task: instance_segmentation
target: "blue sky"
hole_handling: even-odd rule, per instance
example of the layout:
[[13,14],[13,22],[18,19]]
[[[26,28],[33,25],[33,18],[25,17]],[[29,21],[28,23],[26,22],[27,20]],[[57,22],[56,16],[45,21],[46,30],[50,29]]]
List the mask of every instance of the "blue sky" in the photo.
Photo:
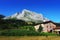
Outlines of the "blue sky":
[[60,22],[60,0],[0,0],[0,14],[2,14],[6,16],[9,16],[17,12],[20,12],[24,9],[30,10],[35,12],[40,13],[44,15],[44,17],[46,17],[51,20],[55,22]]

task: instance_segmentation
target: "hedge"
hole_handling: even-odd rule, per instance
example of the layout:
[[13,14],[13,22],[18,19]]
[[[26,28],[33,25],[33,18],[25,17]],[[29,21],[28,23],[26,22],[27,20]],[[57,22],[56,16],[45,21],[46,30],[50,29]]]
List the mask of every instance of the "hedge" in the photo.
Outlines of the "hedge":
[[11,30],[0,31],[0,36],[58,36],[56,34],[50,33],[45,33],[41,32],[43,33],[39,32],[27,30],[17,29],[12,30],[14,29],[9,29]]

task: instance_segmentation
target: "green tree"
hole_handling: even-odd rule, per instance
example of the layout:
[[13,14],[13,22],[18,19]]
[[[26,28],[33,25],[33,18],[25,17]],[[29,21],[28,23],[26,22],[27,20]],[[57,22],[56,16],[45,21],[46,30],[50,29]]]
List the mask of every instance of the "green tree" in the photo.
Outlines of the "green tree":
[[43,28],[41,25],[38,30],[40,32],[42,32]]

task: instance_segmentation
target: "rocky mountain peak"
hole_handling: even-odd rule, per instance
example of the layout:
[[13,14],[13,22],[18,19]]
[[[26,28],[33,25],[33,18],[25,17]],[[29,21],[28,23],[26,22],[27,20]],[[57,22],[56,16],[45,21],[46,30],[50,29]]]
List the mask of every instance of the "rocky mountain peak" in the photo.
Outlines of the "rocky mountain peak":
[[42,21],[42,22],[49,21],[47,18],[43,17],[43,15],[38,13],[34,12],[24,9],[21,14],[20,12],[14,14],[14,15],[7,17],[4,18],[7,19],[12,18],[10,19],[15,18],[21,20],[23,20],[27,22],[28,21],[30,21],[38,23]]

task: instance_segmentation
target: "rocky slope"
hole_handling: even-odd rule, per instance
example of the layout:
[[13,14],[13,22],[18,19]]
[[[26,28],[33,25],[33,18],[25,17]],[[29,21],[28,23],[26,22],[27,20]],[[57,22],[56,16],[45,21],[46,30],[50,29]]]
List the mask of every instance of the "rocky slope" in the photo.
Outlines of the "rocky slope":
[[18,13],[16,13],[8,17],[3,18],[6,19],[13,19],[14,18],[19,20],[23,20],[27,22],[31,22],[29,21],[38,23],[48,21],[50,21],[46,18],[42,16],[44,15],[40,14],[39,14],[35,12],[34,12],[24,9],[21,14],[20,12]]

